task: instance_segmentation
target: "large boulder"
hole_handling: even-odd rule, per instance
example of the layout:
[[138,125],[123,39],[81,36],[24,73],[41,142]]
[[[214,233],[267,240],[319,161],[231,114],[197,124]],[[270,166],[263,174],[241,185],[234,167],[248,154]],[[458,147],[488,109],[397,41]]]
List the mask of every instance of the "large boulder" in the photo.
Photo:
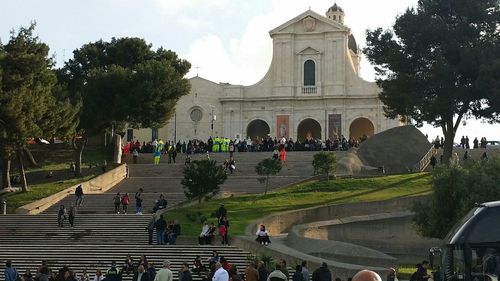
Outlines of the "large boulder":
[[365,165],[375,167],[379,167],[383,166],[387,173],[401,173],[414,170],[414,167],[430,149],[432,145],[422,133],[422,132],[413,126],[409,125],[394,128],[387,130],[373,136],[362,143],[359,148],[358,152],[358,156]]

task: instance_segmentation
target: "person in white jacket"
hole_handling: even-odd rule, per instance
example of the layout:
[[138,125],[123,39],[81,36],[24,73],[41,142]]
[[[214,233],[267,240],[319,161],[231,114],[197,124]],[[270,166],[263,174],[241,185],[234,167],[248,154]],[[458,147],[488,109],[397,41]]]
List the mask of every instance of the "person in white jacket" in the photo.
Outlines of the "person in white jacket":
[[269,234],[264,225],[260,225],[260,226],[256,233],[257,236],[256,241],[260,243],[262,245],[267,245],[270,243]]
[[229,275],[227,271],[223,268],[220,262],[217,262],[215,265],[216,271],[213,276],[212,281],[228,281],[229,279]]
[[165,260],[163,263],[163,268],[159,270],[155,277],[154,281],[173,281],[173,274],[171,270],[170,269],[170,262],[169,260]]

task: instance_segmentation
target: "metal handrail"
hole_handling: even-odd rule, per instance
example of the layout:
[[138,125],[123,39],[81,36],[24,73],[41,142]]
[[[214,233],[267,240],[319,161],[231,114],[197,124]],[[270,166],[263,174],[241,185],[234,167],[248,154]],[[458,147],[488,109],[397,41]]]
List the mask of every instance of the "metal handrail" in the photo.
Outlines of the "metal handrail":
[[436,150],[433,144],[429,150],[418,163],[416,163],[414,167],[416,171],[420,171],[421,172],[425,170],[429,164],[431,159],[434,154],[435,156]]

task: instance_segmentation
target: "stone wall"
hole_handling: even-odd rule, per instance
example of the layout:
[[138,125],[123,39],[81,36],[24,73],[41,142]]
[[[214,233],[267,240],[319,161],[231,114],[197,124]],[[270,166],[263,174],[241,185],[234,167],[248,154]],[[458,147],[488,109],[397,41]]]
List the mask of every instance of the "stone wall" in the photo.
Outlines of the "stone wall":
[[111,170],[88,181],[86,181],[70,187],[64,190],[47,197],[28,204],[18,208],[15,213],[22,214],[28,214],[32,215],[39,214],[69,195],[73,195],[77,186],[82,185],[84,194],[97,194],[106,192],[125,178],[127,174],[127,165],[121,165]]

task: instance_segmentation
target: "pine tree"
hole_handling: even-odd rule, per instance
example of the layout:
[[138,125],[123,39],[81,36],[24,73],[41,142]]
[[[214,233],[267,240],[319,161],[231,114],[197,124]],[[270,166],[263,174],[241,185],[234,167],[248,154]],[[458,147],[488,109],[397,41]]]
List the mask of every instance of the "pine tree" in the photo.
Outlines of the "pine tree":
[[419,126],[426,122],[441,128],[445,139],[443,157],[447,163],[451,156],[455,134],[462,121],[467,118],[484,118],[494,122],[500,122],[500,86],[498,80],[500,69],[500,5],[498,0],[420,0],[416,8],[411,8],[397,18],[393,28],[385,31],[380,28],[367,33],[367,47],[363,50],[369,60],[376,65],[377,83],[383,89],[379,97],[384,103],[385,114],[392,118],[411,118]]

